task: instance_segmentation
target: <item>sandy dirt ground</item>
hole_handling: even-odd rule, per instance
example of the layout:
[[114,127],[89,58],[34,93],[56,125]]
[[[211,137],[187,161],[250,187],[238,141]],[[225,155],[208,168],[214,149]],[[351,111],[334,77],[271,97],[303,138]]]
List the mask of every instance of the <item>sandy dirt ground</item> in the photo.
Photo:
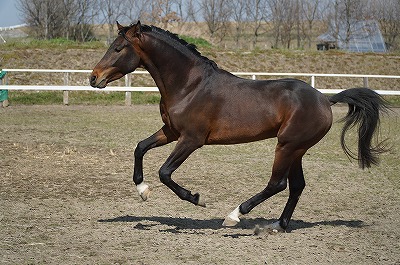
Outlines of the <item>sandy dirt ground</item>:
[[[224,217],[242,202],[264,188],[268,180],[276,141],[272,139],[255,143],[231,146],[206,146],[195,152],[174,174],[174,179],[185,187],[204,196],[207,204],[206,208],[197,207],[181,200],[159,182],[157,171],[172,149],[173,145],[152,150],[144,157],[145,177],[152,190],[149,200],[142,202],[131,180],[133,151],[137,142],[156,131],[161,125],[157,106],[12,106],[0,111],[0,264],[400,264],[400,224],[399,109],[383,119],[382,134],[390,139],[392,150],[382,156],[381,166],[362,171],[355,162],[350,162],[340,148],[339,134],[342,124],[336,122],[326,137],[305,155],[304,168],[307,184],[289,227],[287,233],[254,235],[254,226],[272,223],[278,218],[287,200],[288,192],[284,191],[265,202],[244,217],[236,228],[221,227]],[[346,108],[334,107],[335,121],[344,116]]]

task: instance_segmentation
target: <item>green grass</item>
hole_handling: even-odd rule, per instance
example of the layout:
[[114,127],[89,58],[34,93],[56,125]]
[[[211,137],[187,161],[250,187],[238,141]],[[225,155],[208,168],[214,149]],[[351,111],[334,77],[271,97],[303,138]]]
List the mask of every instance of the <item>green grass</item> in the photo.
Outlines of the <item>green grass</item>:
[[196,47],[201,48],[211,48],[212,46],[213,45],[206,40],[202,38],[197,37],[193,37],[185,35],[180,35],[178,36],[186,41],[187,42],[196,45]]
[[[125,92],[103,92],[81,91],[71,91],[69,94],[69,104],[72,105],[125,105]],[[160,99],[160,94],[156,92],[132,92],[131,96],[131,100],[132,104],[138,105],[143,104],[155,104],[159,103]]]
[[[108,47],[104,42],[100,41],[80,42],[63,38],[58,38],[47,40],[36,39],[28,38],[21,38],[19,39],[14,39],[4,44],[2,44],[2,48],[11,49],[34,49],[63,48],[67,49],[80,48],[90,48],[92,49]],[[184,35],[179,36],[186,41],[195,45],[199,48],[211,48],[212,46],[208,41],[202,38],[188,36]]]
[[400,107],[400,96],[384,96],[384,97],[389,103],[391,107]]
[[103,92],[81,91],[70,91],[69,94],[69,104],[72,105],[91,105],[89,104],[98,105],[120,105],[124,104],[125,97],[125,93],[123,92]]
[[25,91],[9,91],[9,100],[10,104],[15,105],[45,105],[58,104],[62,104],[63,100],[63,92],[61,91],[43,91],[39,92]]
[[[103,92],[81,91],[69,91],[69,105],[125,105],[125,92]],[[63,91],[42,91],[38,92],[26,91],[9,91],[9,101],[11,105],[42,105],[63,104]],[[158,104],[160,100],[160,94],[156,92],[132,92],[131,100],[133,104],[137,105],[144,104]]]
[[100,41],[80,42],[63,38],[59,38],[47,40],[34,39],[30,38],[22,38],[20,39],[13,39],[4,44],[1,45],[2,48],[9,49],[46,49],[53,48],[51,49],[58,48],[66,49],[81,48],[89,48],[93,49],[106,47],[105,43]]

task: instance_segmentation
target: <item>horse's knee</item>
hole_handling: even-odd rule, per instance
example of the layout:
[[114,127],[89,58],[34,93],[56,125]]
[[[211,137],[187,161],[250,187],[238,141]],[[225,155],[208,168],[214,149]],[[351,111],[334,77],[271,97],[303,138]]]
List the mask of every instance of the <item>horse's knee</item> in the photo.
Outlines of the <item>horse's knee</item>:
[[286,189],[287,187],[287,181],[286,179],[282,179],[282,180],[276,182],[272,181],[269,182],[266,188],[266,189],[270,190],[274,194],[278,193]]
[[139,142],[136,147],[134,152],[134,156],[137,157],[143,157],[145,152],[145,148],[143,142]]

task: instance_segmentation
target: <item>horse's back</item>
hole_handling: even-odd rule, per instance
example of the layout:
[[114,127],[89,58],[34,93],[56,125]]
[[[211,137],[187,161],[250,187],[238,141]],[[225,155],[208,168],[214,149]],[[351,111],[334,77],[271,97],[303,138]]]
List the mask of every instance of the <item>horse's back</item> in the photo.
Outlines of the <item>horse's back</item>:
[[283,115],[287,116],[289,111],[291,113],[296,110],[301,110],[305,113],[325,112],[326,111],[331,112],[330,105],[328,98],[305,82],[297,79],[258,80],[251,80],[239,78],[231,81],[225,80],[222,84],[222,89],[224,92],[224,98],[227,100],[227,104],[234,103],[237,105],[244,105],[250,109],[265,108],[273,112],[277,113],[281,116]]

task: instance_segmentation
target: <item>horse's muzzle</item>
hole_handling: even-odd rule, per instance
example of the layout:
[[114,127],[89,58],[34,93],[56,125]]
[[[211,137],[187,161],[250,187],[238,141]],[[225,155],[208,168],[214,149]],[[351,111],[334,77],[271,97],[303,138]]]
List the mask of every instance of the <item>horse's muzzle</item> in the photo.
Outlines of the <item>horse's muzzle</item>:
[[96,87],[97,76],[96,76],[92,74],[89,78],[90,85],[93,87]]
[[90,77],[89,76],[89,81],[91,86],[97,88],[102,88],[106,87],[107,83],[107,80],[104,78],[100,80],[99,79],[96,75],[92,73]]

